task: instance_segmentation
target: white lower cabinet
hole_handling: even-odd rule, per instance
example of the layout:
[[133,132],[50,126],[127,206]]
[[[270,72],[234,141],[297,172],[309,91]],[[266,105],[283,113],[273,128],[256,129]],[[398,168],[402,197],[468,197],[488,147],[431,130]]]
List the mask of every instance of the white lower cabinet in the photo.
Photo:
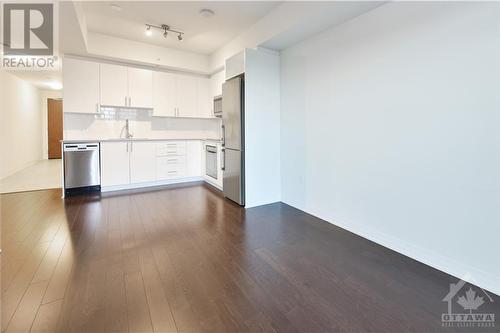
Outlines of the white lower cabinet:
[[154,143],[145,141],[139,142],[130,142],[130,182],[135,183],[152,182],[156,180],[156,152]]
[[130,183],[130,168],[129,142],[101,142],[101,183],[102,187],[111,186],[125,185]]
[[203,163],[204,147],[202,141],[197,140],[180,141],[142,141],[120,142],[101,142],[101,183],[104,191],[128,188],[127,185],[131,188],[146,186],[174,181],[192,180],[197,178],[201,180],[204,173]]
[[202,176],[202,154],[204,153],[203,149],[203,145],[201,141],[196,141],[188,141],[186,145],[186,153],[187,167],[186,172],[188,177],[198,177]]
[[171,141],[167,142],[156,143],[156,178],[158,181],[178,178],[182,178],[186,176],[186,141]]

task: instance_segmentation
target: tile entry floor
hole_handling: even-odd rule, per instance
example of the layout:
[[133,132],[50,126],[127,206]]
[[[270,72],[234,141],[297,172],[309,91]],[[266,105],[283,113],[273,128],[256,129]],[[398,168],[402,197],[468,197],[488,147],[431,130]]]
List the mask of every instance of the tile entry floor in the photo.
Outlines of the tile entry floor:
[[62,184],[62,168],[61,159],[51,159],[49,160],[42,160],[16,173],[2,179],[0,179],[0,193],[8,193],[29,191],[46,189],[61,188]]

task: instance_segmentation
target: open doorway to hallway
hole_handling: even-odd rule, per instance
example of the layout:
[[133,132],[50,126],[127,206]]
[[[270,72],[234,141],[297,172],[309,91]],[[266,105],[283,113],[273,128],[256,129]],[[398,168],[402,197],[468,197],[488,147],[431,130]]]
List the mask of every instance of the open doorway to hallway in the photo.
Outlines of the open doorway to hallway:
[[2,159],[0,167],[0,193],[11,193],[56,188],[60,188],[62,183],[61,153],[60,142],[63,137],[63,121],[62,94],[61,90],[52,89],[45,82],[50,82],[44,76],[38,80],[34,80],[39,76],[22,73],[1,71],[0,76],[2,87],[7,87],[0,102],[1,116],[1,151]]

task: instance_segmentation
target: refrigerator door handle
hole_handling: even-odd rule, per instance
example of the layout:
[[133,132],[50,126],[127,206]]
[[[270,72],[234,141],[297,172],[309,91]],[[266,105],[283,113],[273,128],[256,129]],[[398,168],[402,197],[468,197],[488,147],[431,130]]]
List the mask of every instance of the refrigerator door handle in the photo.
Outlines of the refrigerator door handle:
[[221,170],[225,170],[225,158],[226,154],[225,153],[225,149],[221,149],[222,156],[221,163],[222,161],[221,166]]
[[225,130],[225,125],[221,125],[222,131],[222,146],[225,146],[225,137],[226,139]]

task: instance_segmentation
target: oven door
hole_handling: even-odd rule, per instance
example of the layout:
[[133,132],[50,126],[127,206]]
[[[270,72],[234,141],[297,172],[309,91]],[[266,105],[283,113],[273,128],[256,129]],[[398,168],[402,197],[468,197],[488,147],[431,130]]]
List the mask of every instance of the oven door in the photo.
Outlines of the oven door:
[[207,145],[206,148],[206,175],[211,177],[215,179],[217,179],[217,147],[215,146]]

